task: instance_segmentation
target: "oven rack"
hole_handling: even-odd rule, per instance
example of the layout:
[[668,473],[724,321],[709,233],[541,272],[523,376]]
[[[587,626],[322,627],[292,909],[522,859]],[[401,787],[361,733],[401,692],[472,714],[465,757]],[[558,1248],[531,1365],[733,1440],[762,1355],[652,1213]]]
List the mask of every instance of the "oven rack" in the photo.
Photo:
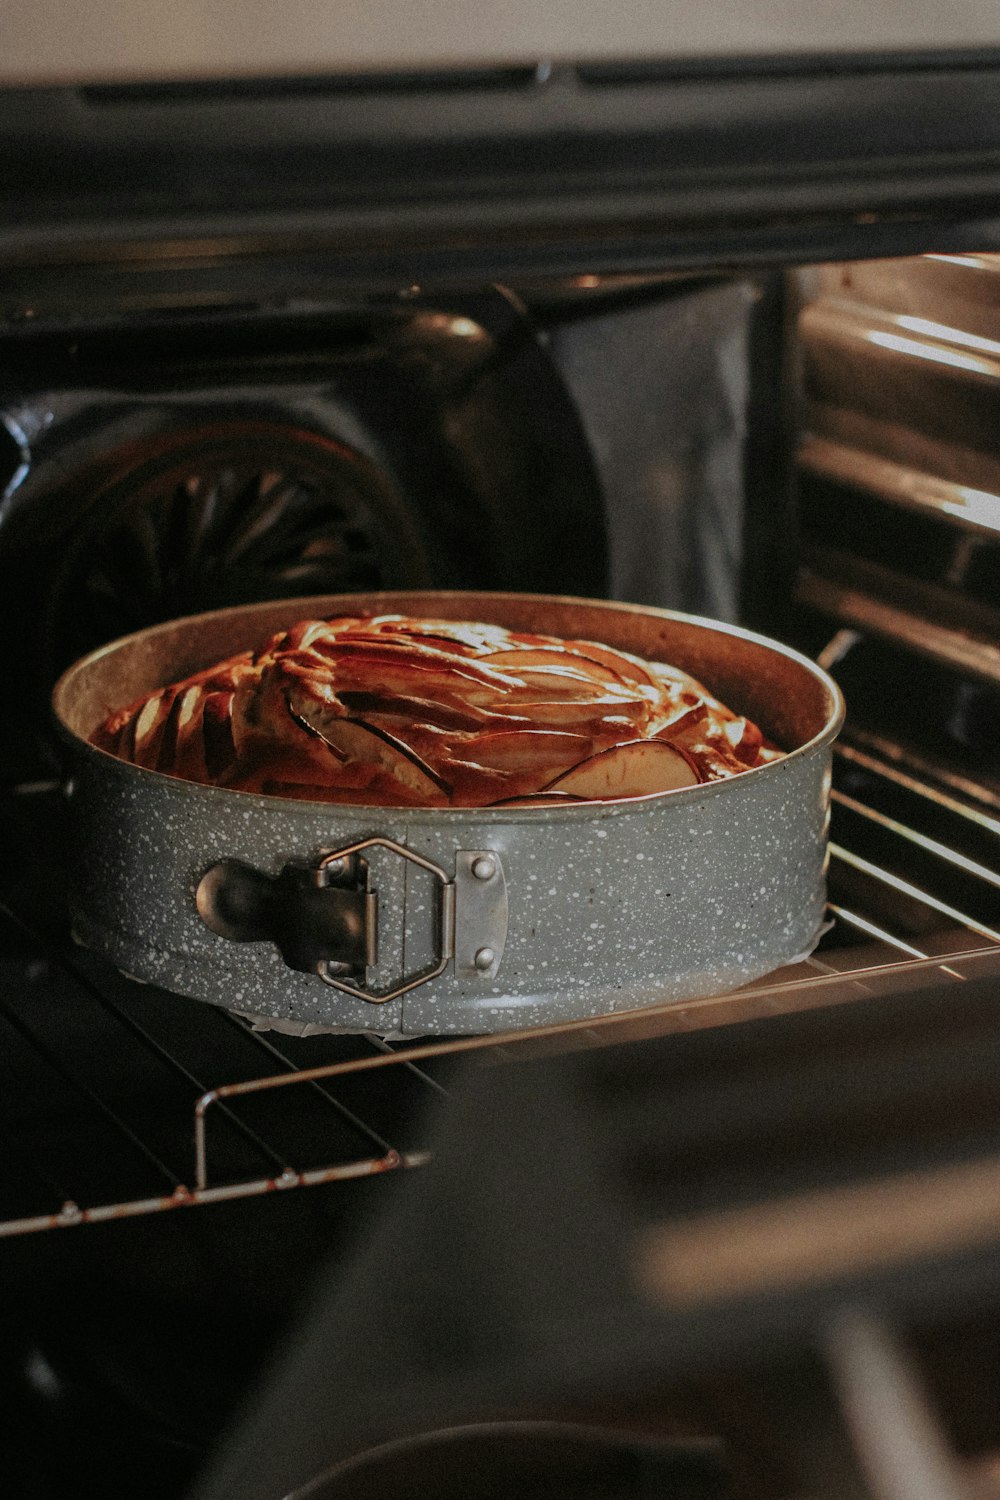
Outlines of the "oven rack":
[[1000,973],[1000,820],[909,774],[870,744],[847,741],[838,748],[831,852],[829,926],[816,952],[735,993],[501,1036],[391,1045],[374,1036],[292,1038],[257,1032],[235,1015],[128,980],[103,961],[72,948],[12,900],[0,909],[0,1239],[407,1170],[427,1162],[428,1121],[459,1059],[487,1064],[542,1051],[609,1045],[827,1005],[856,1002],[894,991]]

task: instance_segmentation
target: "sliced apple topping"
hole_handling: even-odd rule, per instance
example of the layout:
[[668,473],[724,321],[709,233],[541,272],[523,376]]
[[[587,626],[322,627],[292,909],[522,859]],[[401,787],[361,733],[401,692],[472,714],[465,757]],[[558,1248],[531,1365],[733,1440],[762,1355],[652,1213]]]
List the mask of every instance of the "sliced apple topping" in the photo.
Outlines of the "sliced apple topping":
[[509,808],[555,806],[583,802],[589,799],[563,791],[546,791],[501,799],[488,805],[497,808]]
[[341,760],[379,768],[415,797],[433,805],[447,799],[449,788],[447,782],[403,742],[382,729],[368,722],[329,715],[311,716],[307,706],[299,711],[300,717],[336,754]]
[[137,713],[134,723],[134,735],[132,757],[137,765],[156,769],[165,727],[176,691],[172,689],[166,689],[147,700]]
[[664,740],[640,740],[619,745],[589,758],[554,780],[543,791],[566,791],[586,800],[606,800],[649,795],[698,785],[700,779],[694,766],[682,750]]
[[275,795],[384,806],[541,806],[641,796],[689,787],[766,763],[780,753],[765,742],[756,726],[721,705],[704,686],[679,669],[604,644],[511,631],[494,624],[384,615],[300,621],[259,647],[149,695],[104,721],[93,742],[129,761],[193,780]]

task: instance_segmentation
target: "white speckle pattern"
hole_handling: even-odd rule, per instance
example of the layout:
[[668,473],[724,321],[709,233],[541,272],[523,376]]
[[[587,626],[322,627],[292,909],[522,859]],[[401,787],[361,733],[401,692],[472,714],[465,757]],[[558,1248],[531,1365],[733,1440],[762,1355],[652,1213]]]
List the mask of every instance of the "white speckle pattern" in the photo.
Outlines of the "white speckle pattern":
[[[744,777],[642,803],[525,810],[390,811],[291,803],[195,787],[88,754],[82,756],[72,799],[79,861],[74,899],[74,929],[81,942],[106,954],[129,973],[177,992],[265,1017],[404,1036],[490,1032],[693,998],[738,987],[808,950],[823,920],[829,745]],[[193,896],[201,874],[216,861],[234,857],[274,874],[285,864],[381,832],[453,871],[456,849],[496,849],[503,864],[511,910],[507,942],[496,981],[456,979],[452,965],[440,977],[381,1007],[335,991],[313,975],[290,971],[270,944],[228,942],[202,926]],[[380,904],[379,967],[373,979],[381,988],[433,961],[434,880],[385,850],[371,857]],[[542,888],[537,871],[558,879]]]

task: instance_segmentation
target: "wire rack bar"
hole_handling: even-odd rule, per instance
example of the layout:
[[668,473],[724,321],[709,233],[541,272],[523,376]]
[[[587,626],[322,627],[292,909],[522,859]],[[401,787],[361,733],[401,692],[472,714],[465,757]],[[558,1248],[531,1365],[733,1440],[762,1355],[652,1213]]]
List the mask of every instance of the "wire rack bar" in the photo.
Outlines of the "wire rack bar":
[[921,959],[925,959],[931,956],[925,951],[906,941],[895,936],[880,926],[861,915],[831,902],[828,909],[847,926],[910,957]]
[[1000,944],[1000,931],[980,922],[892,873],[881,868],[864,858],[832,842],[829,847],[831,855],[842,861],[846,865],[878,881],[911,900],[923,904],[948,919],[956,925],[987,939],[992,943]]
[[85,1224],[104,1223],[158,1212],[260,1196],[274,1192],[339,1182],[422,1166],[430,1159],[427,1152],[398,1153],[393,1151],[383,1157],[298,1172],[287,1168],[277,1177],[260,1178],[201,1189],[190,1190],[182,1186],[169,1195],[82,1208],[71,1200],[65,1201],[58,1213],[38,1215],[0,1222],[0,1239]]
[[[447,1096],[447,1090],[436,1080],[407,1056],[403,1060],[403,1065],[406,1069],[410,1073],[443,1097]],[[376,1050],[389,1055],[396,1055],[395,1048],[382,1038],[372,1033],[367,1033],[364,1040]]]
[[[891,977],[943,976],[957,980],[967,977],[953,966],[961,964],[972,972],[1000,974],[1000,952],[982,948],[949,955],[947,965],[937,958],[916,959],[890,966],[880,964],[843,973],[823,974],[695,1002],[590,1019],[496,1037],[463,1038],[414,1050],[420,1058],[494,1049],[502,1056],[515,1048],[527,1055],[557,1040],[560,1048],[604,1046],[691,1029],[699,1024],[711,1026],[823,1005],[851,1002],[889,990]],[[179,1208],[228,1201],[421,1166],[429,1160],[427,1152],[411,1151],[302,1171],[286,1168],[279,1175],[190,1189],[180,1185],[170,1194],[82,1208],[70,1199],[55,1213],[0,1221],[0,1238],[120,1219]],[[336,1076],[380,1067],[405,1066],[413,1059],[403,1051],[307,1070],[309,1075]],[[311,1081],[301,1075],[278,1075],[276,1086]],[[253,1080],[265,1088],[271,1080]],[[204,1095],[198,1104],[208,1108]]]
[[851,796],[835,790],[832,794],[832,801],[882,829],[899,837],[908,843],[941,860],[984,884],[992,886],[1000,893],[1000,874],[986,867],[936,840],[908,827],[897,820],[866,805]]
[[928,781],[916,783],[923,793],[934,793],[937,783],[947,786],[957,794],[994,811],[1000,811],[1000,794],[953,766],[946,766],[922,756],[912,747],[896,742],[881,734],[876,735],[852,725],[849,730],[850,742],[841,742],[835,753],[846,760],[853,753],[867,749],[878,759],[874,769],[881,775],[887,774],[886,768],[904,766],[916,776],[926,777]]
[[[316,1096],[361,1134],[386,1153],[392,1150],[391,1144],[345,1105],[326,1090],[318,1080],[311,1080],[311,1088]],[[298,1072],[297,1064],[268,1039],[242,1024],[237,1017],[228,1012],[220,1011],[221,1016],[258,1047],[283,1064],[293,1073]]]
[[[113,1108],[70,1069],[54,1051],[37,1036],[9,1006],[0,1001],[0,1010],[5,1018],[62,1078],[99,1110],[122,1137],[126,1139],[173,1185],[180,1185],[180,1180],[170,1167],[160,1159]],[[207,1085],[200,1079],[98,986],[90,978],[67,954],[56,952],[51,957],[56,966],[128,1031],[162,1063],[196,1091],[204,1093]],[[222,1106],[228,1120],[271,1164],[283,1169],[284,1163],[281,1155],[232,1111]],[[30,940],[45,948],[44,939],[21,915],[2,902],[0,908]]]
[[121,1115],[87,1084],[73,1073],[56,1053],[39,1038],[5,1002],[0,1001],[0,1012],[6,1021],[44,1060],[61,1079],[98,1111],[115,1130],[150,1166],[170,1183],[177,1187],[181,1181],[172,1170],[131,1128]]
[[[1000,819],[951,795],[911,774],[892,761],[867,752],[856,745],[841,741],[834,748],[836,758],[870,772],[954,816],[974,824],[1000,840]],[[892,747],[880,746],[884,753],[891,753]]]
[[[244,1041],[283,1070],[210,1087],[69,957],[52,955],[61,970],[164,1067],[197,1093],[192,1102],[194,1138],[193,1187],[183,1183],[123,1117],[118,1100],[113,1107],[53,1055],[50,1061],[60,1075],[94,1106],[171,1190],[82,1206],[65,1194],[54,1212],[0,1220],[0,1238],[97,1222],[380,1174],[420,1165],[428,1158],[422,1150],[397,1150],[379,1129],[341,1101],[327,1086],[332,1080],[376,1074],[393,1068],[438,1094],[446,1091],[426,1066],[436,1058],[491,1051],[497,1060],[546,1050],[599,1046],[865,998],[923,978],[962,980],[968,972],[1000,972],[1000,932],[851,851],[832,844],[832,859],[951,923],[956,932],[949,953],[933,954],[848,904],[833,904],[830,913],[842,930],[863,935],[892,954],[888,961],[869,963],[863,947],[852,964],[851,949],[832,948],[829,963],[822,954],[736,993],[494,1036],[460,1038],[423,1045],[393,1046],[370,1034],[362,1039],[368,1053],[301,1069],[284,1048],[225,1011],[212,1012],[215,1024],[236,1030]],[[298,1170],[238,1114],[239,1101],[266,1094],[279,1094],[304,1085],[325,1109],[372,1146],[356,1159]],[[222,1115],[271,1167],[268,1175],[211,1182],[208,1166],[207,1119]],[[51,1049],[13,1012],[7,1017],[31,1045],[48,1056]],[[16,912],[7,914],[43,953],[45,940]],[[1000,877],[971,861],[964,861],[963,871],[996,886]],[[41,1173],[62,1194],[61,1173]],[[988,947],[963,945],[961,934],[972,934]],[[918,834],[933,853],[951,852]]]

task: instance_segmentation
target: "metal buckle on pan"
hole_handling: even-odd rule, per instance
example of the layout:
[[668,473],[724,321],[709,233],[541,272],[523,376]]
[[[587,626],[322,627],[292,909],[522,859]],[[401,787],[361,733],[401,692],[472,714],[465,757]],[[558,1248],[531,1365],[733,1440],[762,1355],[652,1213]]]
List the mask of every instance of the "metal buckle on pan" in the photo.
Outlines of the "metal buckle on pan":
[[[455,955],[455,883],[440,866],[389,838],[374,836],[324,855],[316,868],[321,883],[328,886],[339,865],[346,871],[350,860],[367,849],[375,847],[384,848],[432,874],[438,883],[437,953],[435,962],[383,992],[376,992],[342,977],[345,967],[332,960],[320,961],[315,971],[323,982],[350,995],[374,1004],[384,1004],[440,975]],[[369,888],[370,875],[366,866],[364,878],[366,894],[373,899],[366,905],[366,930],[369,965],[377,962],[378,911],[377,893]]]
[[[272,942],[288,967],[318,976],[325,984],[368,1003],[382,1005],[439,976],[453,960],[458,978],[482,982],[496,976],[506,940],[508,913],[506,882],[499,854],[496,850],[457,850],[453,878],[439,865],[390,838],[376,835],[325,853],[316,861],[287,863],[275,877],[234,859],[216,863],[203,875],[196,892],[196,906],[203,923],[220,937],[239,942]],[[369,988],[364,975],[378,963],[379,898],[364,851],[380,847],[430,874],[436,882],[435,960],[382,992]]]

